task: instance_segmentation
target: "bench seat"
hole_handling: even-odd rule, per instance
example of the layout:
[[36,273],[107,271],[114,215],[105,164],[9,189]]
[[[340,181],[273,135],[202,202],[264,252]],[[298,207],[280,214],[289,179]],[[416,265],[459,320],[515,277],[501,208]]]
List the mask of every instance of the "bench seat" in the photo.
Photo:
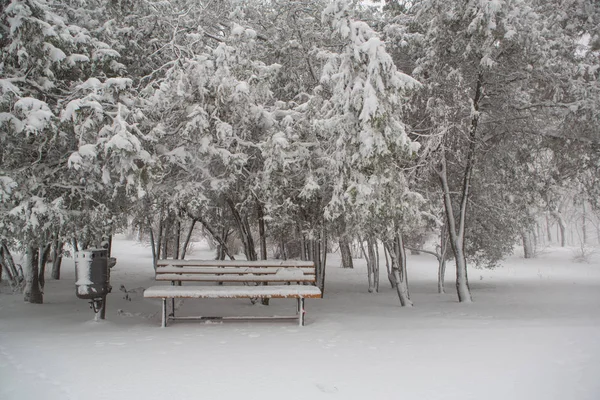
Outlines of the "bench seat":
[[321,291],[315,286],[294,285],[278,286],[206,286],[189,285],[185,286],[152,286],[145,290],[144,297],[149,298],[259,298],[321,298]]

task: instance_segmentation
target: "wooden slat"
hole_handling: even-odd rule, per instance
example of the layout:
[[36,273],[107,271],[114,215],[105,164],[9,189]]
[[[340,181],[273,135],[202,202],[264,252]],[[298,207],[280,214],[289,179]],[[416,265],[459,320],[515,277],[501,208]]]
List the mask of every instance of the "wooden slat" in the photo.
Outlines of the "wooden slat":
[[257,298],[321,298],[321,291],[316,287],[311,285],[269,286],[189,286],[154,286],[145,290],[144,297],[149,298]]
[[[184,266],[180,267],[168,266],[161,266],[156,268],[156,275],[177,273],[176,274],[184,273],[187,274],[237,274],[272,275],[277,273],[279,269],[271,268],[249,267],[202,267]],[[285,270],[300,271],[304,273],[304,275],[315,275],[315,268],[299,267],[284,267]]]
[[261,260],[255,261],[239,260],[178,260],[162,259],[157,261],[157,267],[168,266],[187,266],[210,267],[255,267],[270,268],[303,267],[314,268],[314,264],[312,261],[290,260]]
[[315,282],[315,275],[283,276],[277,274],[265,275],[228,275],[197,275],[183,273],[185,274],[163,274],[155,276],[157,281],[185,281],[208,282],[287,282]]
[[[265,295],[249,294],[245,294],[233,295],[225,297],[221,297],[205,295],[200,293],[196,295],[179,295],[169,296],[165,298],[227,298],[300,298],[321,298],[321,294],[316,294],[296,295],[292,294],[288,295]],[[162,298],[164,297],[158,296],[145,296],[148,298]]]

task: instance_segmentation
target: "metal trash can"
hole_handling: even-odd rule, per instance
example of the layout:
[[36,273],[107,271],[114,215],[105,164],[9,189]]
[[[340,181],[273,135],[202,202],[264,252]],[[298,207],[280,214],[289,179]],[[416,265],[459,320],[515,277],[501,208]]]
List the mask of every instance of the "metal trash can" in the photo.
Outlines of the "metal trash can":
[[[109,283],[110,277],[108,249],[88,249],[82,251],[76,252],[75,256],[76,288],[76,294],[78,298],[85,299],[93,299],[100,298],[111,292],[112,288]],[[110,267],[114,266],[116,260],[110,259],[111,263]]]

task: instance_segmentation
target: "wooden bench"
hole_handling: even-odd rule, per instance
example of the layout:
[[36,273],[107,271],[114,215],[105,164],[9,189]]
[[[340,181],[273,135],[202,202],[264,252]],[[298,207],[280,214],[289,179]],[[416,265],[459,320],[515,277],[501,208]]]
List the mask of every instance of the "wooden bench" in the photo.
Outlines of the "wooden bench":
[[[315,286],[316,274],[313,262],[292,260],[281,261],[277,260],[257,261],[185,260],[158,260],[156,268],[155,280],[160,281],[171,281],[171,286],[152,286],[145,290],[144,298],[162,298],[162,327],[166,327],[168,320],[297,320],[300,326],[305,325],[305,315],[304,298],[322,298],[320,289]],[[238,317],[175,316],[175,301],[178,298],[186,299],[196,298],[297,298],[296,314],[292,316]],[[167,314],[167,299],[171,299],[171,313]],[[194,282],[203,284],[182,285],[181,282]]]

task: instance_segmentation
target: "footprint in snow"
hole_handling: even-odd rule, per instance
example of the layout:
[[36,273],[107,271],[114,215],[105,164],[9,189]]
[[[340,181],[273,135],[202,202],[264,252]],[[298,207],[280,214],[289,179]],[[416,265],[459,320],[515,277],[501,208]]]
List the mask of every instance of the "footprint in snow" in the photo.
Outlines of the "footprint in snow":
[[326,393],[334,393],[338,392],[338,388],[335,386],[327,384],[317,383],[315,385],[321,392]]

